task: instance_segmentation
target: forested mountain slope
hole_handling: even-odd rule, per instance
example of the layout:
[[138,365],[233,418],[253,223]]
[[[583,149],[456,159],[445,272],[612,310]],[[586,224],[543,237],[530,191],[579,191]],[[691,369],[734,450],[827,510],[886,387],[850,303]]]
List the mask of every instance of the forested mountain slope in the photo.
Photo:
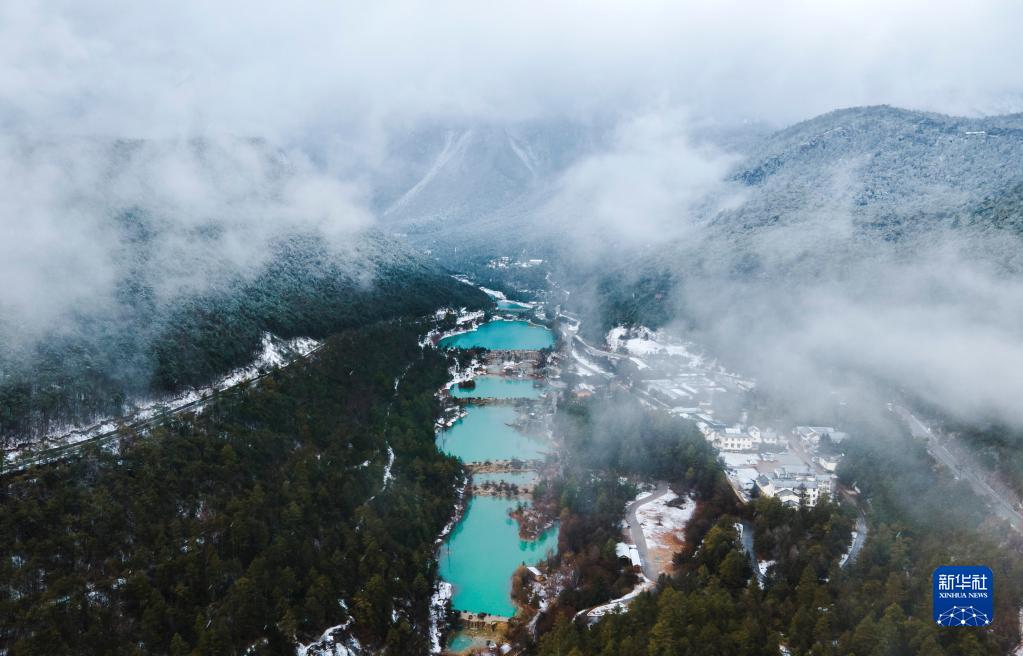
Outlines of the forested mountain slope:
[[[711,236],[736,240],[738,246],[748,246],[757,261],[744,263],[755,273],[772,275],[780,272],[766,269],[780,263],[800,272],[799,262],[771,260],[769,255],[796,251],[782,249],[770,240],[771,236],[793,238],[798,229],[805,232],[796,245],[803,260],[825,259],[841,263],[845,257],[861,258],[868,249],[938,242],[955,229],[954,238],[967,241],[977,236],[966,228],[994,220],[978,210],[1010,193],[1023,181],[1018,163],[1023,157],[1023,115],[975,119],[967,119],[882,107],[870,107],[836,111],[804,122],[770,136],[738,168],[732,178],[740,184],[741,204],[712,217]],[[1018,267],[1020,262],[1007,251],[988,253],[989,258],[1008,257]]]
[[200,414],[174,418],[141,439],[126,432],[120,454],[94,448],[76,458],[5,476],[0,482],[0,582],[0,650],[13,654],[294,654],[296,641],[309,642],[330,626],[347,625],[344,637],[354,637],[369,653],[425,654],[429,647],[429,602],[435,577],[434,540],[450,516],[462,475],[459,463],[436,449],[433,427],[438,410],[435,392],[447,379],[446,355],[417,343],[426,326],[418,322],[394,321],[342,333],[309,359],[276,371],[257,386],[222,394]]
[[895,261],[922,263],[937,252],[975,259],[1015,275],[1023,271],[1019,242],[1020,186],[1023,182],[1023,115],[969,119],[883,107],[867,107],[835,111],[787,128],[761,140],[735,168],[716,196],[730,199],[729,207],[678,221],[693,220],[697,226],[683,242],[659,244],[631,261],[616,263],[630,275],[614,270],[606,278],[637,283],[635,290],[624,290],[634,306],[620,311],[608,306],[611,322],[633,318],[646,323],[662,323],[674,313],[661,308],[672,296],[667,292],[683,279],[729,280],[754,283],[773,280],[799,285],[821,279],[840,279],[873,264],[883,266]]
[[[443,305],[479,305],[488,301],[482,293],[451,278],[448,272],[401,243],[366,226],[334,191],[316,193],[323,207],[292,202],[295,191],[332,185],[261,142],[89,142],[10,147],[22,167],[49,181],[51,168],[67,168],[64,190],[51,199],[41,222],[68,232],[69,266],[83,284],[73,298],[51,298],[46,292],[53,287],[52,268],[39,267],[23,284],[35,297],[22,300],[16,293],[4,293],[11,301],[0,320],[0,437],[28,441],[58,427],[122,413],[131,402],[206,383],[252,360],[266,331],[281,337],[324,337],[343,329],[398,315],[421,315]],[[105,171],[95,178],[79,172],[92,166]],[[73,232],[83,223],[91,227],[88,236]],[[79,289],[65,283],[59,289]]]

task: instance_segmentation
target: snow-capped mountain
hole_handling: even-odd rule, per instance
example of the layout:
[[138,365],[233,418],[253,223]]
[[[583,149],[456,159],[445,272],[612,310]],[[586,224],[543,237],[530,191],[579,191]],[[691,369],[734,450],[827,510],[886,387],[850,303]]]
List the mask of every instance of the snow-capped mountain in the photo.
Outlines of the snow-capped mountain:
[[415,243],[426,248],[450,252],[453,245],[448,237],[457,233],[462,244],[482,243],[499,233],[515,242],[520,237],[507,227],[529,220],[549,199],[560,176],[567,167],[593,148],[599,137],[594,129],[563,122],[534,124],[474,125],[458,128],[435,128],[418,131],[394,143],[393,158],[402,165],[397,175],[391,168],[379,183],[375,203],[385,225],[408,236]]

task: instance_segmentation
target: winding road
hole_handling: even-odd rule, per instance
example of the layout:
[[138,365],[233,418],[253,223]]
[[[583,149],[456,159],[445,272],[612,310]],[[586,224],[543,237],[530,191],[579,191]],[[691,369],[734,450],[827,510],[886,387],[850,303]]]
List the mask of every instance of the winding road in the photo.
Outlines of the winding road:
[[906,422],[912,437],[925,440],[927,450],[933,458],[945,466],[959,478],[966,481],[978,495],[988,499],[997,515],[1008,522],[1012,528],[1019,532],[1023,532],[1023,515],[1016,508],[1016,500],[1008,490],[998,492],[982,473],[984,469],[972,462],[972,456],[961,449],[955,454],[943,443],[938,433],[915,416],[906,408],[896,405],[891,409]]
[[652,581],[656,581],[660,574],[649,558],[646,540],[636,513],[639,508],[662,497],[671,490],[666,482],[659,482],[652,494],[629,503],[626,508],[626,518],[631,536],[637,548],[641,560],[643,573]]
[[614,360],[619,360],[623,359],[623,355],[599,349],[591,345],[584,340],[577,334],[573,334],[572,336],[574,340],[581,345],[588,355],[595,357],[602,357]]
[[626,505],[625,516],[630,534],[637,549],[644,578],[637,585],[633,590],[624,596],[601,605],[583,609],[576,613],[574,619],[586,616],[591,623],[609,612],[623,611],[632,600],[644,591],[650,589],[655,585],[660,573],[649,559],[646,540],[636,513],[641,507],[658,499],[670,492],[670,488],[666,482],[659,482],[652,493],[640,499],[633,501]]

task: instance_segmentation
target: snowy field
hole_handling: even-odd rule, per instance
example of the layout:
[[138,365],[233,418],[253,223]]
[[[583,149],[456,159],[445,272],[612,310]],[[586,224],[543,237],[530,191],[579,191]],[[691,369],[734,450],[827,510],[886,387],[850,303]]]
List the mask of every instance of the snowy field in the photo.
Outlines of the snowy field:
[[679,507],[667,504],[674,502],[680,498],[673,491],[668,493],[642,506],[635,512],[649,550],[662,549],[669,549],[673,552],[684,539],[684,529],[695,509],[695,502],[690,498],[686,498],[684,503]]
[[605,338],[610,350],[616,352],[620,349],[633,356],[648,356],[655,355],[679,357],[688,361],[688,366],[695,368],[701,368],[704,364],[703,357],[693,352],[693,345],[671,338],[662,331],[654,331],[644,327],[628,328],[624,326],[618,326],[610,330]]

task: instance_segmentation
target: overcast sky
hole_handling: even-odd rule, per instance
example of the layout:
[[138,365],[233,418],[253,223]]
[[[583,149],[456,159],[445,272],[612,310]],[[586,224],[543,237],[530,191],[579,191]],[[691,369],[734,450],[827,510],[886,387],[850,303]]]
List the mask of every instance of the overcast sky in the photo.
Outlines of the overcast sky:
[[[699,243],[692,220],[707,202],[743,203],[744,194],[719,190],[738,155],[703,144],[695,127],[752,120],[779,127],[837,108],[880,103],[968,116],[1023,111],[1023,3],[1019,0],[877,0],[649,2],[286,2],[180,0],[131,3],[102,0],[1,0],[0,13],[0,281],[0,342],[13,343],[12,335],[38,336],[86,310],[110,314],[127,245],[110,218],[132,207],[159,228],[147,271],[164,299],[259,269],[276,235],[319,230],[340,246],[373,220],[366,170],[394,178],[395,163],[387,158],[389,137],[430,121],[449,125],[554,118],[612,127],[603,149],[582,156],[560,177],[546,215],[581,234],[566,241],[584,253],[623,243],[643,245],[673,238]],[[804,405],[808,388],[826,389],[815,374],[837,364],[860,363],[893,385],[917,385],[920,397],[960,411],[1023,424],[1018,398],[1023,360],[1018,331],[1023,310],[1023,286],[964,258],[933,256],[911,271],[864,265],[839,281],[816,281],[796,297],[787,284],[778,289],[725,288],[718,279],[687,290],[692,307],[720,310],[707,338],[769,365],[779,388],[796,387]],[[787,261],[809,237],[827,244],[847,241],[842,207],[831,207],[799,225],[799,239],[775,238],[765,252],[769,261]],[[66,137],[206,137],[204,149],[179,140],[154,141],[125,158],[105,140]],[[823,319],[811,322],[767,321],[777,307]],[[887,272],[906,283],[900,294],[860,294],[861,288],[884,291]],[[981,319],[971,298],[999,310],[993,320]],[[213,242],[195,226],[218,226]],[[245,138],[264,137],[277,155]],[[840,180],[852,190],[857,182],[851,173]]]
[[318,140],[331,133],[373,135],[376,128],[393,129],[425,117],[447,119],[517,119],[558,114],[578,117],[644,111],[653,106],[681,106],[696,116],[730,120],[757,119],[780,125],[844,106],[882,103],[961,114],[1018,112],[1022,107],[1023,3],[1016,1],[857,1],[571,2],[287,2],[173,0],[139,3],[67,0],[7,0],[0,4],[0,123],[8,132],[143,135],[222,133],[263,136],[291,144]]

